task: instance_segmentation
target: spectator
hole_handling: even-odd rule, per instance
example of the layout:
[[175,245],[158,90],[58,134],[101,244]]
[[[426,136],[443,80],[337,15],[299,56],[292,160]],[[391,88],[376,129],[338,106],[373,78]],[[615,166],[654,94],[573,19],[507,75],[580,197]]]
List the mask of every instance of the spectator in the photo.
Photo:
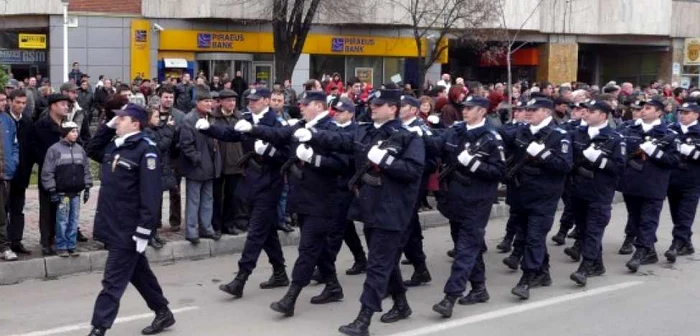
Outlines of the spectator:
[[435,102],[434,101],[431,97],[426,96],[422,96],[419,100],[420,100],[419,114],[418,115],[423,121],[427,123],[428,117],[434,113]]
[[27,99],[27,103],[25,108],[27,113],[33,113],[36,107],[36,103],[39,99],[40,95],[37,89],[37,82],[35,77],[30,77],[28,80],[28,84],[26,88]]
[[80,84],[78,91],[77,99],[77,103],[84,112],[87,119],[87,124],[90,124],[94,113],[95,103],[94,94],[90,91],[88,81],[84,79]]
[[[26,249],[22,243],[25,224],[23,209],[25,204],[26,196],[26,189],[28,188],[32,167],[31,157],[27,145],[27,133],[32,124],[31,114],[26,113],[25,109],[27,98],[25,92],[16,90],[12,93],[9,98],[10,105],[9,114],[15,125],[17,141],[19,148],[19,155],[17,168],[13,178],[10,182],[10,188],[8,204],[7,208],[9,212],[9,222],[7,228],[8,238],[10,242],[10,246],[13,252],[23,254],[30,254],[30,251]],[[4,93],[0,93],[0,102],[4,97]]]
[[211,87],[211,91],[216,92],[218,92],[222,90],[223,88],[220,77],[215,75],[212,79]]
[[297,104],[297,95],[296,91],[292,88],[291,81],[292,80],[286,79],[284,82],[285,102],[285,106],[289,107],[298,105]]
[[[85,146],[89,141],[91,137],[89,127],[89,122],[88,111],[81,108],[77,101],[78,95],[78,87],[74,84],[66,82],[60,88],[61,94],[67,96],[71,99],[69,105],[69,111],[65,121],[74,121],[78,126],[79,137],[78,142],[81,146]],[[86,241],[78,228],[79,234],[78,241]]]
[[222,89],[225,90],[233,90],[232,87],[232,83],[231,79],[225,79],[223,80]]
[[341,77],[339,73],[334,73],[330,81],[326,87],[326,93],[330,95],[331,94],[332,94],[333,89],[336,89],[338,94],[336,97],[340,94],[344,92],[344,85]]
[[411,83],[405,83],[404,86],[403,91],[403,95],[407,95],[410,96],[415,97],[415,94],[412,87]]
[[441,112],[441,121],[444,125],[448,127],[454,124],[455,122],[462,121],[462,109],[458,106],[464,99],[466,95],[465,94],[462,85],[453,85],[449,90],[448,98],[448,102],[442,107]]
[[[171,231],[179,231],[180,229],[182,218],[181,193],[180,187],[182,176],[181,170],[179,168],[179,154],[178,145],[169,153],[172,159],[171,163],[176,181],[176,184],[168,190],[170,202],[169,222]],[[185,117],[185,113],[173,107],[174,101],[174,92],[172,86],[166,86],[161,88],[160,93],[160,106],[159,115],[161,123],[167,123],[171,120],[174,121],[175,134],[174,139],[175,144],[177,144],[179,131],[184,122]]]
[[[0,177],[4,181],[12,181],[19,161],[19,147],[16,138],[16,133],[15,124],[10,116],[6,113],[0,113],[0,134],[2,135],[0,139],[0,158],[2,158],[2,164],[0,164]],[[5,210],[5,206],[7,202],[6,196],[9,191],[6,188],[6,183],[0,183],[0,256],[7,261],[12,261],[17,260],[17,255],[11,250],[10,245],[11,241],[8,239],[7,230],[7,218]],[[0,111],[6,110],[7,102],[7,96],[4,94],[0,94]],[[21,90],[14,94],[24,93]],[[21,106],[23,111],[25,106]]]
[[687,92],[684,88],[680,87],[676,87],[678,88],[673,89],[673,98],[678,106],[684,103],[687,96]]
[[60,257],[77,256],[77,234],[80,206],[80,193],[83,192],[83,202],[87,203],[92,182],[88,158],[83,148],[77,142],[79,133],[77,124],[71,121],[62,124],[60,131],[61,140],[48,148],[42,167],[41,174],[42,185],[48,190],[51,203],[57,203],[56,226],[56,235],[55,239],[57,252]]
[[451,79],[450,74],[446,73],[444,73],[443,75],[442,73],[441,79],[436,84],[437,86],[441,86],[445,88],[448,92],[452,85],[451,83]]
[[553,98],[554,92],[554,87],[551,82],[543,81],[539,86],[541,95],[542,95],[551,99]]
[[238,70],[240,71],[236,71],[235,76],[232,81],[231,85],[234,92],[236,92],[238,96],[237,101],[237,106],[244,107],[241,101],[245,98],[244,93],[249,87],[248,83],[246,81],[242,76],[242,71]]
[[77,62],[73,62],[72,66],[72,70],[68,73],[68,79],[74,83],[80,83],[80,80],[83,74],[80,69],[79,67],[79,63]]
[[98,77],[98,81],[96,85],[96,88],[99,88],[104,86],[104,82],[105,76],[103,75],[99,75]]
[[108,78],[103,79],[103,85],[97,87],[94,93],[94,104],[97,111],[98,115],[102,115],[105,110],[104,108],[106,103],[112,96],[117,93],[112,85],[112,81]]
[[195,123],[200,119],[209,119],[209,115],[212,111],[211,107],[212,101],[211,95],[207,92],[196,92],[197,102],[195,108],[187,114],[181,127],[179,142],[183,158],[180,163],[186,182],[186,239],[193,244],[199,244],[199,238],[211,238],[218,241],[221,236],[214,232],[212,225],[213,205],[213,180],[220,175],[221,163],[217,142],[212,138],[206,136],[195,129]]
[[490,92],[488,97],[489,103],[488,113],[495,112],[499,104],[506,100],[504,93],[505,88],[503,84],[499,83],[494,86],[494,90]]
[[195,89],[194,85],[190,81],[190,74],[185,72],[182,76],[182,82],[175,87],[175,107],[182,111],[189,111],[193,109],[194,89]]

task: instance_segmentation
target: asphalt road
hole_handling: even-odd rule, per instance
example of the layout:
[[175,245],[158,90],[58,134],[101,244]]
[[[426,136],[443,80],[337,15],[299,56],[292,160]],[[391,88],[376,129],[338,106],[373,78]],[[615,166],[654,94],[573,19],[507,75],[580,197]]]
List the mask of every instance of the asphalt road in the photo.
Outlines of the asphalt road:
[[[506,219],[491,220],[487,232],[490,251],[486,254],[488,285],[491,301],[475,306],[457,306],[452,320],[440,319],[430,308],[442,298],[442,288],[449,274],[450,260],[444,253],[451,245],[447,226],[424,231],[426,250],[433,279],[431,284],[409,291],[408,295],[414,314],[410,319],[391,325],[381,323],[376,314],[370,329],[373,335],[415,336],[422,335],[596,335],[635,335],[639,336],[698,335],[700,323],[696,318],[700,301],[700,255],[679,258],[675,265],[668,265],[663,257],[659,264],[642,267],[638,274],[629,274],[624,264],[630,257],[615,254],[621,242],[626,215],[623,204],[614,205],[612,220],[606,234],[603,252],[608,273],[602,277],[589,279],[588,288],[579,288],[568,277],[578,266],[563,254],[563,248],[549,245],[554,283],[550,288],[532,289],[530,301],[519,301],[510,294],[510,290],[518,280],[520,273],[510,271],[500,262],[504,255],[496,253],[495,247],[502,234]],[[359,309],[358,299],[364,276],[340,276],[346,298],[343,302],[320,306],[310,305],[309,298],[321,291],[323,286],[309,286],[301,293],[294,318],[284,318],[269,309],[269,304],[283,297],[285,289],[262,290],[257,286],[271,274],[265,256],[249,281],[243,299],[233,300],[217,289],[219,283],[232,279],[238,259],[237,255],[195,261],[188,261],[153,267],[176,314],[177,324],[163,335],[339,335],[337,327],[353,320]],[[0,287],[0,335],[23,336],[64,335],[86,335],[95,298],[100,289],[101,274],[85,274],[47,281],[29,281],[16,285]],[[108,334],[117,336],[136,335],[153,317],[136,291],[130,287],[123,298],[118,321]],[[670,243],[670,218],[665,208],[659,233],[658,252],[662,254]],[[345,247],[339,257],[339,270],[343,271],[351,265],[351,256]],[[290,266],[297,255],[295,248],[288,246],[284,251]],[[404,265],[404,277],[409,277],[413,269]],[[385,311],[391,306],[391,299],[384,302]]]

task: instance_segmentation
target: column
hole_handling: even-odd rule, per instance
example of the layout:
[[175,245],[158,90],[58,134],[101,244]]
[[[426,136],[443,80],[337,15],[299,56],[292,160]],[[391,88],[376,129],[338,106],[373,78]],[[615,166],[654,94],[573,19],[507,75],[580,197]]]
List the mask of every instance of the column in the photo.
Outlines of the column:
[[547,43],[540,45],[539,50],[539,63],[537,73],[537,79],[539,82],[544,81],[549,81],[556,85],[566,82],[577,81],[578,61],[578,44],[574,36],[566,36],[552,35]]

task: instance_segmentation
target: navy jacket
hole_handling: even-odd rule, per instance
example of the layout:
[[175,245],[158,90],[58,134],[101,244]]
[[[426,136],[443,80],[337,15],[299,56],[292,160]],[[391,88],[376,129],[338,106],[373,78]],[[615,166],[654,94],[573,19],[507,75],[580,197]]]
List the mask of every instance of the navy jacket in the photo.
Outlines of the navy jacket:
[[114,142],[115,131],[105,125],[101,125],[87,147],[88,156],[101,164],[101,186],[99,194],[94,226],[94,235],[95,239],[102,242],[110,249],[134,249],[135,245],[132,236],[148,239],[158,223],[162,196],[161,174],[162,175],[161,163],[156,145],[142,133],[138,133],[127,138],[122,146],[117,148]]
[[[509,169],[520,162],[525,160],[528,162],[515,175],[520,184],[519,188],[513,185],[510,204],[515,207],[536,209],[544,205],[556,205],[563,192],[566,176],[572,168],[572,158],[569,135],[566,131],[556,126],[553,121],[533,135],[528,125],[524,124],[508,129],[502,129],[501,133],[505,145],[509,152],[511,157]],[[530,156],[526,150],[529,144],[534,141],[542,142],[546,149],[536,157]]]
[[[483,126],[467,131],[466,124],[460,123],[450,128],[443,134],[440,143],[440,152],[446,167],[456,167],[455,172],[446,177],[447,190],[443,190],[445,197],[439,197],[438,210],[450,220],[459,220],[466,211],[471,211],[474,204],[489,200],[489,206],[496,200],[498,184],[505,177],[505,157],[503,144],[500,136],[488,122]],[[457,158],[468,146],[472,150],[469,152],[477,157],[466,166],[460,163]],[[457,178],[456,174],[460,174],[460,178]]]
[[[255,160],[257,164],[247,164],[245,170],[245,178],[237,185],[237,194],[243,199],[250,203],[263,201],[272,204],[277,204],[280,198],[284,182],[279,170],[289,156],[289,144],[277,143],[272,145],[265,155],[259,155],[255,154],[251,160]],[[244,154],[254,152],[254,144],[257,139],[253,136],[238,132],[233,127],[212,125],[209,129],[199,131],[224,142],[242,142]],[[274,111],[268,109],[260,120],[258,125],[272,127],[282,127]],[[251,113],[244,113],[243,118],[252,124],[253,120]]]
[[[511,120],[503,125],[499,130],[500,134],[509,133],[507,132],[513,133],[519,127],[527,124],[523,122],[518,122]],[[512,197],[512,193],[516,186],[512,182],[514,181],[506,181],[505,178],[502,182],[506,185],[506,192],[505,203],[509,206],[511,203]],[[509,146],[506,144],[504,144],[504,148],[506,156],[506,168],[513,164],[512,161],[514,158],[512,157],[514,150],[515,146]]]
[[[625,138],[628,157],[627,165],[620,184],[620,190],[625,194],[661,200],[666,197],[671,171],[678,167],[679,161],[679,154],[677,150],[678,143],[673,131],[668,128],[664,122],[659,125],[655,126],[648,132],[644,132],[641,125],[632,125],[620,132]],[[658,141],[663,141],[652,155],[634,156],[634,153],[642,150],[638,147],[647,140]],[[641,171],[632,168],[631,161],[642,166]]]
[[31,114],[23,113],[19,119],[16,121],[9,110],[6,114],[14,121],[16,128],[16,135],[19,151],[19,159],[16,171],[12,181],[12,185],[21,189],[26,189],[29,184],[33,164],[30,149],[27,145],[29,131],[32,127],[32,123]]
[[350,219],[361,221],[368,228],[376,228],[393,231],[403,231],[409,224],[417,198],[425,160],[425,151],[423,141],[413,133],[403,127],[400,120],[396,119],[384,123],[378,130],[372,123],[359,124],[355,133],[322,131],[312,129],[313,135],[310,143],[313,147],[317,145],[335,151],[340,151],[353,154],[356,169],[362,169],[368,163],[367,152],[381,140],[388,140],[394,133],[399,132],[393,139],[389,146],[392,150],[388,156],[378,165],[372,165],[372,170],[378,173],[382,181],[382,186],[361,185],[359,189],[359,195],[354,201],[349,214]]
[[[314,152],[311,163],[299,160],[296,155],[296,149],[300,145],[293,136],[294,131],[305,125],[305,121],[300,121],[297,125],[284,127],[255,126],[250,135],[276,145],[282,146],[291,143],[289,157],[302,172],[300,179],[292,174],[287,174],[289,186],[289,192],[287,202],[288,212],[329,218],[333,216],[334,204],[332,195],[336,190],[336,183],[339,176],[348,166],[347,156],[334,152],[329,151],[317,145],[312,147]],[[326,115],[313,126],[317,130],[339,132],[338,128],[330,116]]]
[[689,127],[687,133],[683,133],[679,123],[674,123],[668,127],[678,134],[679,145],[684,144],[693,145],[697,148],[688,156],[680,155],[680,161],[679,168],[672,171],[669,184],[669,190],[684,191],[690,191],[696,194],[700,193],[700,124]]
[[[606,204],[611,204],[619,180],[624,170],[626,158],[626,149],[623,137],[609,126],[602,128],[599,134],[591,139],[588,134],[588,126],[580,126],[571,132],[574,163],[574,168],[570,173],[571,189],[572,195],[577,198],[592,202],[598,202]],[[591,162],[583,156],[583,151],[592,145],[604,152],[595,162]],[[581,174],[580,167],[593,174],[593,178]]]

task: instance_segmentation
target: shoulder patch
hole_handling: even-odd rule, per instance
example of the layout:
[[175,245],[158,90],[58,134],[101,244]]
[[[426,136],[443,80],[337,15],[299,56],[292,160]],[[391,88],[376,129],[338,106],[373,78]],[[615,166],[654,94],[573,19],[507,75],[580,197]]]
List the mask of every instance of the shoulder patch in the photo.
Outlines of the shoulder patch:
[[153,146],[157,146],[157,144],[149,138],[144,136],[143,138],[149,145]]
[[145,156],[146,157],[148,158],[149,157],[157,158],[159,156],[155,153],[146,153]]
[[498,132],[494,130],[490,130],[490,132],[494,137],[497,140],[502,141],[502,137],[501,136]]
[[667,129],[672,133],[677,135],[678,133],[678,132],[670,128]]

